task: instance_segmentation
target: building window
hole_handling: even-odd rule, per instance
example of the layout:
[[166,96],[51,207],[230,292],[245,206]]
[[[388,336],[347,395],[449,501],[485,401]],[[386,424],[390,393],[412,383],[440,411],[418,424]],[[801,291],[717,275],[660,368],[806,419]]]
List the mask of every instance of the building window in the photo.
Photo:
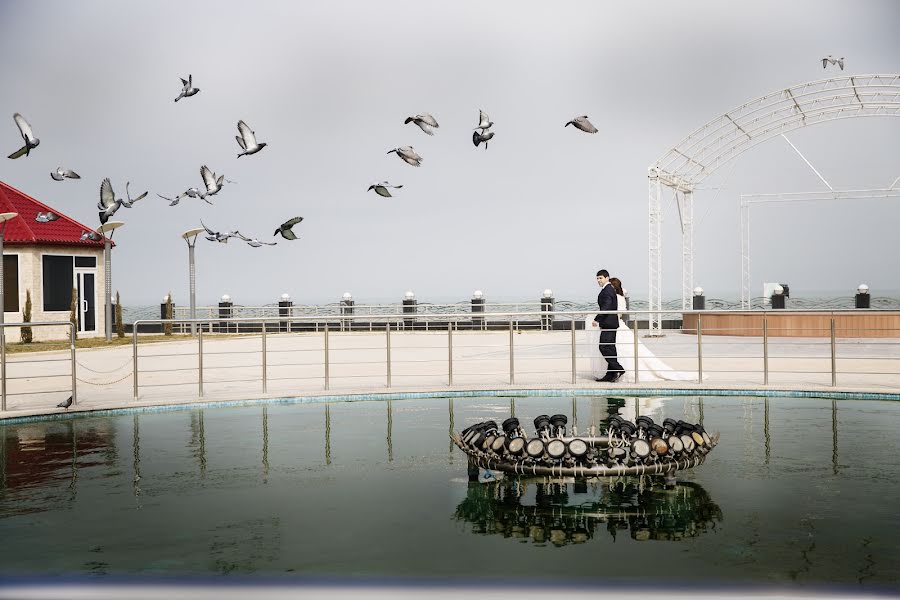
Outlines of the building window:
[[97,263],[96,257],[92,256],[74,256],[74,266],[84,268],[95,268]]
[[43,311],[69,311],[71,306],[74,275],[73,256],[64,256],[44,255],[43,260]]
[[18,255],[3,255],[3,262],[4,312],[19,312],[19,307],[18,263]]

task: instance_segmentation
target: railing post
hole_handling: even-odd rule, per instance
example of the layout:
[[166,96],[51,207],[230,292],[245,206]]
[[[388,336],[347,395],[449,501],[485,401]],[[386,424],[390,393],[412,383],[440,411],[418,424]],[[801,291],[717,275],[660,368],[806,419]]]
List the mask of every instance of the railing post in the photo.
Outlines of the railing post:
[[391,325],[389,319],[386,325],[386,387],[391,389],[391,377],[392,373],[391,366],[391,346],[390,335]]
[[452,386],[453,384],[453,350],[452,321],[448,321],[448,377],[449,385]]
[[[2,397],[2,410],[6,411],[7,407],[6,398],[7,400],[6,387],[6,357],[5,326],[0,322],[0,397]],[[6,307],[0,308],[0,309],[2,311]],[[2,256],[0,256],[0,260],[2,260]]]
[[763,361],[764,381],[764,385],[768,385],[769,379],[769,364],[768,341],[768,326],[767,315],[763,313]]
[[703,381],[702,347],[702,328],[701,323],[702,317],[702,313],[697,313],[697,343],[698,365],[698,383],[702,383]]
[[330,386],[329,375],[329,329],[327,319],[324,325],[324,368],[325,390],[329,390]]
[[202,323],[198,330],[198,378],[199,396],[201,399],[204,395],[203,384],[203,328]]
[[262,322],[261,342],[262,358],[262,391],[265,395],[267,392],[267,353],[266,322],[264,319]]
[[633,324],[633,339],[634,361],[634,379],[635,383],[639,383],[639,329],[637,316],[631,320]]
[[509,381],[510,385],[514,385],[514,335],[513,337],[514,329],[514,322],[510,319],[509,328],[509,358],[510,362],[509,367]]
[[573,315],[570,321],[571,325],[571,383],[576,385],[576,365],[577,361],[576,342],[576,336],[575,319]]
[[72,404],[76,405],[78,400],[77,395],[76,359],[75,334],[75,329],[74,324],[69,323],[70,335],[70,343],[72,382]]
[[832,387],[836,386],[836,335],[835,320],[833,315],[830,320],[830,339],[831,361],[831,373],[832,379],[831,383]]
[[132,334],[133,354],[133,399],[137,401],[138,397],[138,349],[137,345],[138,339],[138,335],[139,321],[135,321],[133,324]]

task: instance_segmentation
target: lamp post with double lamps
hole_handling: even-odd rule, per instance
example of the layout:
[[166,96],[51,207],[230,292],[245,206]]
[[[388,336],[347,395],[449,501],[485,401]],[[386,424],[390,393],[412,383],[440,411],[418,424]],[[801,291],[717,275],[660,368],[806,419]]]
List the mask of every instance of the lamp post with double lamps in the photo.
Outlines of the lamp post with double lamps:
[[2,374],[0,374],[0,380],[2,387],[0,391],[0,397],[2,397],[2,410],[6,411],[6,395],[5,350],[5,302],[3,282],[4,275],[3,270],[3,239],[8,221],[18,216],[18,213],[12,212],[7,213],[0,213],[0,245],[0,369],[2,369]]
[[124,225],[124,222],[118,221],[110,221],[100,226],[97,231],[104,236],[104,266],[105,292],[105,326],[106,342],[112,342],[112,299],[111,292],[112,288],[111,283],[111,250],[112,236],[115,230]]
[[183,233],[181,237],[185,240],[189,249],[189,278],[190,300],[191,335],[196,335],[196,324],[192,321],[196,319],[196,307],[195,292],[196,288],[195,265],[195,247],[197,236],[206,230],[202,228],[193,228]]

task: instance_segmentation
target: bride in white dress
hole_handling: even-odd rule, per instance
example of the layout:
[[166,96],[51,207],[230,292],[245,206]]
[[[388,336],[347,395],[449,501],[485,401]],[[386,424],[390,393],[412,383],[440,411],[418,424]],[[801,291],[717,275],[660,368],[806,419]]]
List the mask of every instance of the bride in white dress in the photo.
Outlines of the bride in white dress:
[[[620,279],[613,277],[609,282],[616,289],[619,315],[616,342],[616,348],[619,362],[625,371],[619,381],[633,383],[635,379],[635,363],[634,330],[628,327],[622,319],[622,313],[627,312],[626,303]],[[674,370],[650,351],[642,341],[638,340],[639,382],[662,381],[696,381],[697,377],[696,373]],[[599,328],[593,327],[593,314],[584,320],[591,360],[591,371],[594,377],[602,377],[606,372],[607,365],[599,350]]]

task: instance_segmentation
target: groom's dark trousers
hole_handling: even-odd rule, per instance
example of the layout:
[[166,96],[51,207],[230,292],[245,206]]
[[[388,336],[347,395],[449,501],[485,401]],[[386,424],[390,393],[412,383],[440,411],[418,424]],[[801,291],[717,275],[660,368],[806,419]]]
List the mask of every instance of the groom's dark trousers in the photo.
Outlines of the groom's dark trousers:
[[[599,345],[599,350],[607,362],[607,376],[624,371],[617,359],[616,343],[616,331],[618,327],[618,319],[617,314],[598,314],[595,319],[601,329]],[[598,297],[598,306],[601,311],[614,311],[618,309],[618,300],[612,285],[608,284],[600,290]]]

